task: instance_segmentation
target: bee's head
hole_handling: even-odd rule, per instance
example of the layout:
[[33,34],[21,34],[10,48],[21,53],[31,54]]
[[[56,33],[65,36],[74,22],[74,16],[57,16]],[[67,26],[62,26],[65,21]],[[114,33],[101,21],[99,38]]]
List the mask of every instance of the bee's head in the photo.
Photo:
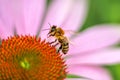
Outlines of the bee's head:
[[56,31],[57,27],[58,26],[53,25],[50,30],[50,32],[52,32]]
[[53,25],[53,27],[52,25],[48,34],[50,36],[54,36],[56,32],[57,28],[57,26]]

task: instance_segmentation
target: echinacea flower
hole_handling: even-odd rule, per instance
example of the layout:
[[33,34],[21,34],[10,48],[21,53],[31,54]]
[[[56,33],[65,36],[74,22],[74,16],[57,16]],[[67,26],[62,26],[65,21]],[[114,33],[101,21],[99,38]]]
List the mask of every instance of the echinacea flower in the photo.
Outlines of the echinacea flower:
[[[66,56],[66,62],[64,63],[63,59],[61,56],[61,54],[57,54],[55,48],[50,46],[47,42],[43,41],[46,37],[47,32],[42,32],[42,28],[43,29],[49,28],[48,23],[55,25],[60,26],[67,30],[72,30],[77,31],[80,26],[82,25],[86,15],[87,7],[87,0],[53,0],[47,8],[46,5],[46,0],[10,0],[12,1],[6,0],[0,0],[0,37],[2,41],[0,48],[1,53],[0,60],[0,79],[8,79],[17,80],[15,79],[24,80],[61,80],[65,79],[66,75],[67,73],[85,77],[86,79],[101,80],[110,80],[112,79],[109,72],[101,66],[106,65],[112,64],[119,63],[120,59],[119,56],[117,56],[120,52],[119,48],[112,48],[111,46],[118,43],[120,38],[120,28],[115,25],[100,25],[87,30],[79,34],[75,37],[70,39],[76,45],[70,45],[70,48],[68,53]],[[35,37],[38,33],[41,38]],[[72,79],[69,80],[80,80],[80,78],[74,79],[76,78]],[[67,64],[67,68],[66,70],[66,66]]]
[[27,35],[29,36],[19,36],[9,37],[8,39],[4,40],[2,40],[2,43],[0,47],[0,66],[0,79],[3,80],[37,80],[56,80],[61,80],[65,78],[66,76],[66,70],[65,65],[62,58],[61,59],[60,54],[57,54],[55,48],[50,46],[49,43],[44,42],[46,41],[42,41],[40,40],[42,39],[31,36]]

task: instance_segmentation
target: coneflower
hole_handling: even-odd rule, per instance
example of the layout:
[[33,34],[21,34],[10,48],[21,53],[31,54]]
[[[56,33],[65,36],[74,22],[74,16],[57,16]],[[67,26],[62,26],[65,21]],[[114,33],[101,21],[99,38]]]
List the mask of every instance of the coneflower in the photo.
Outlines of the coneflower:
[[56,49],[53,47],[48,43],[44,41],[41,41],[41,39],[34,36],[13,36],[15,37],[10,37],[7,39],[2,40],[2,42],[0,46],[0,80],[63,80],[66,76],[66,67],[64,63],[64,61],[60,54],[56,53]]
[[88,6],[87,4],[88,0],[49,0],[50,1],[49,5],[46,5],[48,0],[4,0],[0,0],[0,38],[2,42],[1,41],[0,50],[0,80],[35,80],[64,80],[62,79],[69,80],[84,80],[80,77],[81,75],[84,79],[103,80],[112,80],[112,78],[110,74],[105,68],[101,67],[101,66],[113,64],[118,63],[120,62],[120,59],[118,55],[120,53],[120,49],[118,48],[110,48],[110,46],[112,46],[116,44],[120,41],[120,27],[117,25],[106,24],[98,25],[95,26],[77,34],[76,36],[72,37],[70,37],[74,35],[69,35],[70,39],[70,41],[74,43],[74,45],[70,44],[68,53],[64,56],[61,55],[63,54],[56,53],[56,51],[54,47],[53,47],[44,40],[45,38],[46,40],[48,32],[47,31],[43,31],[41,30],[50,28],[48,24],[55,25],[60,27],[64,30],[72,30],[76,32],[77,30],[81,28],[84,21],[86,17]]

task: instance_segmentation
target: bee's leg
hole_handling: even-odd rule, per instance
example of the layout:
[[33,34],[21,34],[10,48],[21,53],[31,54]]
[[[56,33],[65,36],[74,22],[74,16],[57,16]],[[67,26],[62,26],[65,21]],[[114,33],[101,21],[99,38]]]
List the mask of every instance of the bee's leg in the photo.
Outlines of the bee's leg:
[[50,42],[49,44],[52,44],[56,42],[57,40],[56,38],[55,41]]
[[53,46],[55,47],[60,43],[57,43]]
[[57,53],[62,49],[62,45],[61,45],[58,50]]

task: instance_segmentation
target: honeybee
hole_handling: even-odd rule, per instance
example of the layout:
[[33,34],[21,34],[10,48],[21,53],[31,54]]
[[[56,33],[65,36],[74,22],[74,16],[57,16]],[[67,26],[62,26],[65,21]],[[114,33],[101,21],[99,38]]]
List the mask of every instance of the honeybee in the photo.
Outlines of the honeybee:
[[59,46],[57,53],[58,52],[61,50],[64,54],[68,54],[67,53],[69,49],[69,43],[68,38],[64,35],[65,33],[63,29],[54,25],[52,26],[51,27],[48,33],[48,37],[51,37],[52,36],[56,38],[55,41],[51,42],[50,43],[50,44],[54,43],[58,41],[58,43],[53,46],[58,46],[56,45],[60,44],[60,48]]

